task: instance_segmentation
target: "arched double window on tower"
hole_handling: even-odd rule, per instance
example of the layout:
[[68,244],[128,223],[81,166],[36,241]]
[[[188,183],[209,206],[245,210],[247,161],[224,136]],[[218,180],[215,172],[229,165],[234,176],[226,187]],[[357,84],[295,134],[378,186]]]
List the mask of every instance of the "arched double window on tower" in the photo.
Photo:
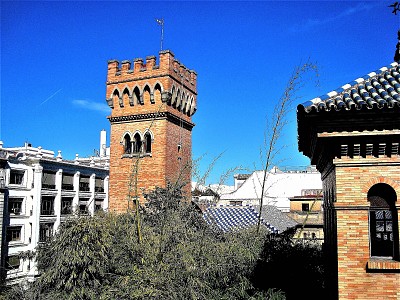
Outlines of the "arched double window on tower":
[[133,138],[131,138],[131,134],[128,132],[126,132],[123,138],[123,141],[121,141],[121,145],[123,145],[123,149],[124,155],[127,154],[129,155],[125,157],[129,157],[133,154],[134,155],[141,155],[151,156],[152,148],[153,135],[150,131],[146,130],[146,134],[145,132],[143,139],[140,132],[136,132],[133,136]]
[[390,185],[383,183],[378,183],[371,187],[368,193],[368,200],[370,203],[369,215],[370,231],[370,253],[372,257],[382,257],[391,258],[397,260],[399,259],[399,244],[398,219],[397,210],[395,205],[397,198],[396,192]]

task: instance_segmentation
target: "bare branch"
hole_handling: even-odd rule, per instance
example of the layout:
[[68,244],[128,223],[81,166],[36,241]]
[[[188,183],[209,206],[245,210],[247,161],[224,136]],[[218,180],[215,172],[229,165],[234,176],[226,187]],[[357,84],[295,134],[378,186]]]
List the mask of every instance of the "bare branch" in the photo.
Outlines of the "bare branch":
[[266,186],[266,182],[268,174],[268,170],[274,160],[275,156],[278,152],[276,148],[277,142],[281,136],[284,128],[287,123],[287,115],[293,105],[293,103],[296,98],[295,94],[302,85],[302,75],[309,71],[314,71],[317,78],[318,78],[318,69],[315,64],[308,62],[295,68],[280,99],[274,108],[274,111],[271,120],[272,128],[266,133],[270,136],[266,148],[265,159],[264,164],[262,186],[260,200],[260,204],[257,228],[257,232],[259,232],[261,224],[261,214],[263,206],[263,202]]

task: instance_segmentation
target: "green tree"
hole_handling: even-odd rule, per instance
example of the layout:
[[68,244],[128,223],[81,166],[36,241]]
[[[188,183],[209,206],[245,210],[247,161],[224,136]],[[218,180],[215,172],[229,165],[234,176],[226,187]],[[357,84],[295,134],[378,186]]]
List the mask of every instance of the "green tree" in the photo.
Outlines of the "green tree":
[[60,230],[49,243],[40,245],[37,254],[38,269],[45,274],[38,279],[37,284],[45,295],[48,292],[68,295],[68,299],[93,299],[97,296],[95,291],[108,282],[108,273],[111,267],[108,263],[112,254],[112,247],[113,237],[109,226],[105,226],[104,219],[98,215],[92,218],[85,217],[71,218],[61,225]]

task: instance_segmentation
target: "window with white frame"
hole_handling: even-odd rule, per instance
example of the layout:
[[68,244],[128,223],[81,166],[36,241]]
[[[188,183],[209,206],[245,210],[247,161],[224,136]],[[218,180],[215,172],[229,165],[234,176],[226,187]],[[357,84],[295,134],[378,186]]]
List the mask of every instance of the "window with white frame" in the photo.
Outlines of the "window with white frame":
[[89,213],[88,207],[89,205],[89,198],[80,198],[79,201],[79,212],[80,214],[84,214],[84,215]]
[[50,240],[53,235],[53,233],[54,223],[40,223],[39,234],[39,242],[44,242]]
[[62,190],[72,190],[74,189],[73,182],[74,175],[70,174],[63,174],[62,177]]
[[95,202],[95,211],[102,211],[103,209],[103,201],[104,203],[103,199],[96,199]]
[[41,203],[41,215],[54,215],[54,197],[52,196],[42,196]]
[[10,184],[19,185],[23,185],[24,183],[25,171],[23,170],[19,170],[11,169],[10,172],[10,177],[9,182]]
[[95,192],[102,193],[104,192],[104,179],[102,178],[95,178]]
[[72,208],[73,198],[71,197],[62,197],[61,200],[61,214],[63,215],[67,215],[72,214]]
[[22,213],[23,198],[9,198],[8,205],[8,213],[11,215],[18,215]]
[[79,191],[90,191],[90,177],[88,176],[82,176],[80,177],[79,186]]
[[6,238],[7,242],[12,242],[21,241],[22,234],[21,236],[22,228],[22,226],[8,226],[7,229],[6,234]]
[[20,258],[16,255],[12,255],[14,256],[8,256],[6,257],[5,266],[6,270],[18,270],[20,265]]
[[55,176],[56,176],[55,172],[44,171],[42,175],[42,188],[45,189],[56,189],[55,180]]

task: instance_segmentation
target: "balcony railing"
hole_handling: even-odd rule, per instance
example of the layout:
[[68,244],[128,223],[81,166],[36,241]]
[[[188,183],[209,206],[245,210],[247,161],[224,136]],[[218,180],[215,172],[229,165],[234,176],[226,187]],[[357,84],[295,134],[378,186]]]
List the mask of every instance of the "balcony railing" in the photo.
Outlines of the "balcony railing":
[[10,208],[9,211],[10,213],[16,215],[20,215],[22,210],[21,207],[13,207],[15,208]]
[[53,190],[57,188],[56,187],[55,184],[42,184],[42,189],[49,189]]
[[49,210],[42,209],[41,211],[41,215],[54,215],[54,210],[53,209]]
[[62,190],[73,190],[74,188],[73,184],[64,184],[63,182],[62,186]]
[[70,207],[65,207],[67,208],[62,208],[61,210],[61,214],[64,215],[68,215],[72,214],[72,208]]
[[90,188],[89,183],[83,182],[84,183],[80,183],[79,186],[79,190],[82,191],[90,191]]
[[104,188],[102,187],[97,187],[99,186],[95,187],[95,192],[98,192],[103,193],[104,192]]

